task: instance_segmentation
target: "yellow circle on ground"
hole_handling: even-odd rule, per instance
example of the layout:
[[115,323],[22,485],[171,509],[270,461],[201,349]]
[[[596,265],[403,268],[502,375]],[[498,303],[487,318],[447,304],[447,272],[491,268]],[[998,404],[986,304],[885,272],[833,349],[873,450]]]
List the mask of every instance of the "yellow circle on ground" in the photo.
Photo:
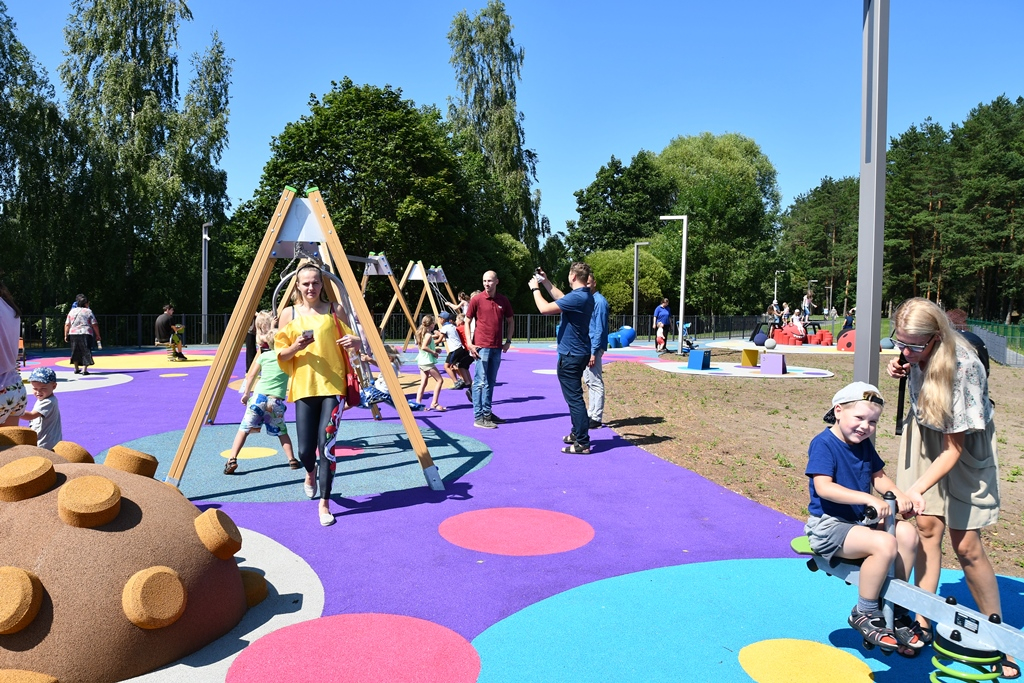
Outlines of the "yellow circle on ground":
[[[196,355],[188,357],[188,360],[175,362],[169,361],[165,352],[157,353],[122,354],[108,355],[94,355],[95,365],[89,367],[90,372],[97,370],[101,371],[127,369],[182,369],[194,367],[207,367],[212,364],[214,357],[206,355]],[[62,367],[73,367],[69,360],[60,360],[55,365]]]
[[[278,451],[274,449],[265,447],[243,447],[239,453],[238,459],[256,459],[270,457],[278,455]],[[221,452],[221,456],[227,459],[231,457],[231,450],[226,450]]]
[[164,378],[182,377],[186,377],[189,375],[186,373],[164,373],[159,375],[159,377]]
[[874,679],[870,667],[853,655],[831,646],[811,641],[792,639],[774,639],[753,643],[741,649],[738,659],[745,672],[758,683],[814,683],[827,678],[830,683],[871,683]]

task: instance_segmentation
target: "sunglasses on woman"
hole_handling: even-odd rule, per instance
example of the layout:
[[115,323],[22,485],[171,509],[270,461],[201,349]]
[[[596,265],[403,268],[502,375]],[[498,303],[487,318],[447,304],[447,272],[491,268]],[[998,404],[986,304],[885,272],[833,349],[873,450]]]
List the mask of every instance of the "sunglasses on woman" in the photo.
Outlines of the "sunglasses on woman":
[[924,344],[909,344],[901,341],[895,337],[895,332],[891,338],[896,349],[900,350],[902,352],[908,350],[917,353],[922,353],[932,342],[935,338],[935,334]]

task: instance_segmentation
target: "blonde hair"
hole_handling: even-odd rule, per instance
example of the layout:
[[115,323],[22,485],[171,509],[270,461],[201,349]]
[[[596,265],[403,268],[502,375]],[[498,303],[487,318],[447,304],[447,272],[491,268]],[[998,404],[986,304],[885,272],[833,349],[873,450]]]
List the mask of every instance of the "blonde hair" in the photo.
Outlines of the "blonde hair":
[[312,262],[308,262],[300,267],[296,272],[294,278],[295,285],[291,293],[291,297],[293,305],[300,305],[303,301],[303,295],[298,285],[298,278],[302,272],[311,269],[316,271],[321,287],[319,299],[324,302],[329,301],[324,283],[323,271],[318,265]]
[[937,336],[938,340],[933,346],[923,369],[923,380],[917,403],[918,413],[925,423],[940,427],[952,423],[953,385],[957,365],[956,348],[958,344],[975,353],[970,343],[955,331],[942,309],[930,300],[918,297],[909,299],[902,303],[895,312],[893,323],[896,331],[915,336]]
[[276,322],[273,315],[268,311],[261,311],[257,313],[255,321],[256,341],[259,346],[272,346],[274,336],[277,330]]
[[432,325],[434,322],[434,318],[431,314],[427,314],[422,317],[420,326],[416,329],[416,340],[418,346],[422,346],[425,338],[432,333],[427,328],[428,325]]

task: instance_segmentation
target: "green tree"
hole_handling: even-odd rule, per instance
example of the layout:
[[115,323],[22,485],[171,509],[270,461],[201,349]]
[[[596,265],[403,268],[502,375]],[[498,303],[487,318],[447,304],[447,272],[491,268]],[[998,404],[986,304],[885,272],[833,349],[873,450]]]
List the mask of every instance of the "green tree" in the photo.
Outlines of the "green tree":
[[480,158],[480,173],[468,176],[475,180],[474,189],[482,193],[491,206],[483,212],[497,220],[502,229],[526,244],[531,253],[537,254],[541,241],[548,233],[539,212],[540,194],[530,189],[536,178],[536,153],[525,146],[524,115],[517,108],[516,91],[525,54],[512,37],[513,26],[501,0],[490,0],[487,6],[471,19],[465,11],[458,13],[453,20],[448,38],[452,51],[450,62],[455,69],[460,97],[449,105],[449,117],[456,130],[456,139],[467,153]]
[[[77,226],[83,246],[70,281],[93,289],[90,295],[99,308],[112,306],[151,309],[172,298],[181,309],[199,304],[200,224],[208,219],[222,225],[228,206],[224,173],[216,168],[227,139],[228,91],[231,64],[216,33],[206,54],[195,58],[196,76],[180,109],[177,33],[180,22],[192,20],[190,9],[181,0],[74,0],[65,35],[68,47],[60,72],[66,90],[68,118],[88,147],[85,155],[92,177],[83,189],[90,211],[79,217]],[[96,272],[104,273],[101,287],[93,277]]]
[[[733,133],[718,136],[703,132],[700,136],[677,137],[658,156],[663,171],[675,180],[677,195],[672,213],[689,216],[689,230],[686,283],[687,310],[709,314],[739,314],[761,312],[770,298],[774,271],[778,263],[776,250],[779,234],[778,221],[780,196],[774,166],[753,139]],[[655,252],[677,278],[681,270],[681,253],[664,250]],[[665,224],[663,245],[680,243],[681,227],[676,220]]]
[[671,177],[665,174],[657,164],[653,154],[641,149],[626,167],[614,156],[598,172],[594,181],[587,187],[574,193],[577,204],[578,221],[567,221],[566,245],[578,259],[593,251],[623,248],[639,238],[650,237],[662,228],[658,217],[665,214],[673,205],[676,187]]
[[784,288],[779,292],[782,299],[792,301],[802,298],[805,283],[812,279],[818,281],[816,303],[824,309],[828,305],[827,296],[821,296],[821,292],[831,291],[833,304],[838,310],[845,311],[854,305],[858,235],[859,195],[859,180],[855,177],[847,177],[837,180],[825,176],[817,187],[798,197],[782,216],[782,233],[780,251],[786,260],[787,282],[798,283],[797,288]]
[[[588,255],[587,261],[594,271],[599,290],[608,299],[610,314],[624,314],[631,313],[633,309],[633,248],[599,251]],[[663,296],[663,292],[671,288],[671,276],[660,260],[646,249],[639,251],[639,268],[638,289],[639,295],[638,312],[642,314],[650,313]]]

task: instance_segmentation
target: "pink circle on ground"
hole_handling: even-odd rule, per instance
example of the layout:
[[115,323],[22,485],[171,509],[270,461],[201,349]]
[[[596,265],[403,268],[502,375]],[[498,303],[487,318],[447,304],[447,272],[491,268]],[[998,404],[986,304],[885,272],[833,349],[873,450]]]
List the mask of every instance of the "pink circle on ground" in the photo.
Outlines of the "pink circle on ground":
[[331,450],[331,451],[335,457],[351,457],[360,455],[364,453],[364,449],[359,447],[354,447],[335,445]]
[[227,683],[326,683],[361,683],[367,681],[387,681],[393,683],[472,683],[478,679],[481,666],[479,656],[472,644],[458,634],[435,623],[407,616],[371,613],[335,615],[291,625],[264,636],[244,649],[232,664],[225,679]]
[[439,533],[446,540],[459,547],[498,555],[529,556],[552,554],[574,550],[592,541],[595,532],[592,526],[579,518],[564,513],[531,508],[491,508],[463,513],[449,518],[439,525]]

